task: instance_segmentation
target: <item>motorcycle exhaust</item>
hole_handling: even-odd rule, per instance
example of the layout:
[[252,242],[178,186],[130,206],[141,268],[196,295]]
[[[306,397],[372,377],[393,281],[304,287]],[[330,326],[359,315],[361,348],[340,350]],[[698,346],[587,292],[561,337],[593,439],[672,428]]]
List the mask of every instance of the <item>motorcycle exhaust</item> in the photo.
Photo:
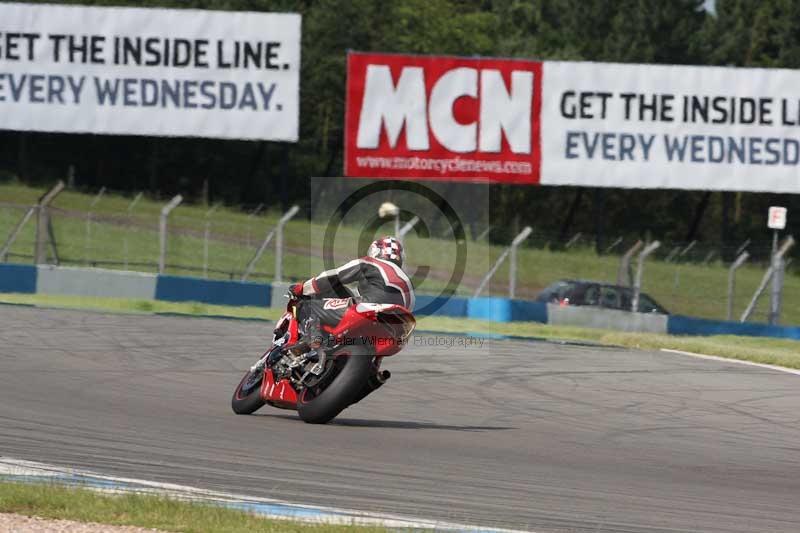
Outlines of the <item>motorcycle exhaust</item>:
[[355,404],[362,400],[367,396],[379,388],[391,377],[391,373],[387,370],[382,370],[370,376],[360,393],[352,403]]

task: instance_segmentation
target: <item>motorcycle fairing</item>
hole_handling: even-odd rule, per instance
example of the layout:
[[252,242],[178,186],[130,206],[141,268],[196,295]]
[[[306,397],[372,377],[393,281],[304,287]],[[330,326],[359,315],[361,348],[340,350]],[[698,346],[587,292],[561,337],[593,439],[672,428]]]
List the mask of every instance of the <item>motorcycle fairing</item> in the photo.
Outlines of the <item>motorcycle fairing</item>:
[[296,409],[298,398],[295,390],[288,379],[283,379],[276,383],[272,369],[266,369],[261,387],[260,393],[263,400],[276,407],[286,409]]

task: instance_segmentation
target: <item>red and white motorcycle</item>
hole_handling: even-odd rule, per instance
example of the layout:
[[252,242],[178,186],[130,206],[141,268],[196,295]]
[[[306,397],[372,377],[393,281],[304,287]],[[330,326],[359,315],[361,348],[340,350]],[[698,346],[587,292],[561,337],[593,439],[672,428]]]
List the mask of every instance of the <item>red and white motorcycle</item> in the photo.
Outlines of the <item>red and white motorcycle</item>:
[[235,390],[232,399],[232,410],[238,414],[251,414],[266,404],[279,408],[296,410],[303,421],[310,423],[327,423],[349,406],[356,403],[381,386],[390,376],[389,371],[380,369],[383,358],[396,354],[403,348],[417,323],[409,310],[399,305],[364,303],[351,303],[339,323],[335,327],[322,326],[325,349],[319,352],[299,343],[296,310],[298,300],[290,299],[286,311],[276,324],[271,348],[248,370]]

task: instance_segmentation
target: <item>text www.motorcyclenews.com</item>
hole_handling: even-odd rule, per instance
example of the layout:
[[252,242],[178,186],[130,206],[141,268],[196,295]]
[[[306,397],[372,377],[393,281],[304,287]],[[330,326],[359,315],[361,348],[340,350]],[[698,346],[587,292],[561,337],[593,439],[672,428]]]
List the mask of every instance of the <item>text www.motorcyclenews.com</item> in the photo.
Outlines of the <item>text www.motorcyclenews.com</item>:
[[364,156],[356,158],[357,165],[362,168],[370,169],[415,170],[431,171],[441,174],[452,172],[485,172],[507,174],[530,174],[532,170],[532,163],[521,161],[479,160],[471,159],[450,158],[406,157],[396,156],[390,157]]

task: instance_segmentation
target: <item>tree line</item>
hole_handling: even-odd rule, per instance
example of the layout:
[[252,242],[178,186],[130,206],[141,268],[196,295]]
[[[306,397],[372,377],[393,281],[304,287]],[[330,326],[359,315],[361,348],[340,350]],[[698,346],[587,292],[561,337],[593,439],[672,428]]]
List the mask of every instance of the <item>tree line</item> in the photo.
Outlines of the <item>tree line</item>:
[[[165,196],[180,192],[192,201],[287,206],[296,202],[308,209],[314,206],[308,177],[342,175],[346,50],[531,58],[545,60],[581,60],[670,64],[800,68],[800,3],[793,0],[717,0],[710,11],[704,0],[242,0],[83,0],[58,3],[290,12],[303,14],[300,141],[295,144],[205,139],[53,134],[0,131],[0,180],[16,178],[25,183],[47,184],[72,173],[77,186],[89,189],[145,190]],[[599,251],[615,236],[658,238],[676,242],[696,240],[729,249],[747,238],[767,242],[764,220],[769,204],[790,207],[789,229],[800,229],[793,214],[800,212],[800,200],[794,195],[506,186],[491,186],[491,239],[504,242],[514,228],[532,224],[538,233],[552,235],[554,242],[564,241],[578,231],[594,235]]]

